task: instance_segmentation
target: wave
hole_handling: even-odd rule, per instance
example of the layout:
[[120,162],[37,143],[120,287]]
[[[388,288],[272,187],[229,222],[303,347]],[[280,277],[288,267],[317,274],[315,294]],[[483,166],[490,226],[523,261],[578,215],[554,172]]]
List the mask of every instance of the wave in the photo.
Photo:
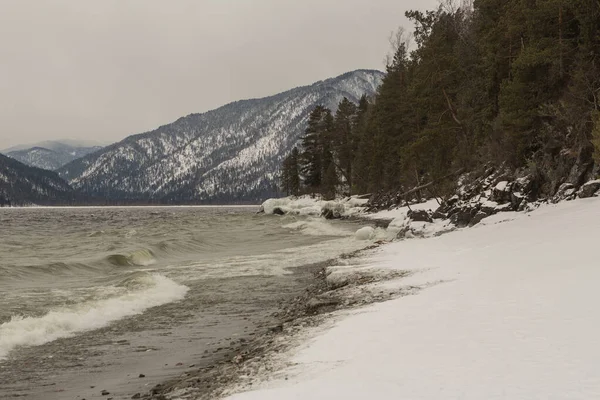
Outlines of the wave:
[[131,282],[127,282],[122,286],[139,288],[135,291],[130,291],[119,296],[101,300],[87,302],[74,307],[54,310],[41,317],[33,317],[13,316],[10,321],[0,325],[0,360],[5,358],[15,347],[40,345],[61,338],[70,337],[78,333],[101,328],[113,322],[124,318],[143,313],[147,309],[183,299],[188,291],[187,287],[179,284],[161,275],[135,276]]
[[3,277],[15,279],[30,279],[36,276],[53,275],[51,276],[65,275],[69,275],[75,272],[92,272],[97,270],[97,266],[90,265],[83,263],[52,262],[47,264],[40,265],[18,266],[0,266],[0,277]]
[[138,250],[128,255],[116,254],[111,255],[105,258],[108,262],[116,266],[146,266],[154,264],[156,260],[154,253],[152,251],[145,249],[141,249],[143,250]]
[[320,218],[309,218],[309,219],[297,221],[283,226],[283,228],[298,231],[304,234],[314,236],[322,236],[345,237],[354,235],[354,232],[336,226]]

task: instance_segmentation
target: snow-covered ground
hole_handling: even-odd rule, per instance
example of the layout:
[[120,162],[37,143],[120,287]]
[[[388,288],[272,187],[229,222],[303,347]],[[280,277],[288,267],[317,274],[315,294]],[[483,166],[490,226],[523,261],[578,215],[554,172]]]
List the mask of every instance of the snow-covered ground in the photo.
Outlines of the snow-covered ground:
[[463,400],[536,399],[600,399],[600,289],[600,257],[598,241],[600,230],[600,197],[545,206],[531,213],[504,213],[488,218],[479,226],[425,239],[400,241],[384,246],[362,259],[334,268],[335,272],[372,269],[410,271],[410,277],[380,283],[373,289],[384,291],[411,288],[410,295],[357,310],[338,312],[328,327],[307,332],[306,342],[290,354],[284,355],[285,365],[254,391],[231,396],[231,400],[334,399],[459,399]]
[[321,216],[325,209],[330,209],[338,214],[338,216],[345,217],[356,216],[364,212],[364,206],[368,203],[368,199],[361,199],[357,197],[352,197],[340,199],[333,201],[322,200],[320,197],[314,197],[306,195],[298,197],[275,198],[267,200],[262,204],[262,208],[266,214],[275,214],[277,209],[286,214],[305,216]]

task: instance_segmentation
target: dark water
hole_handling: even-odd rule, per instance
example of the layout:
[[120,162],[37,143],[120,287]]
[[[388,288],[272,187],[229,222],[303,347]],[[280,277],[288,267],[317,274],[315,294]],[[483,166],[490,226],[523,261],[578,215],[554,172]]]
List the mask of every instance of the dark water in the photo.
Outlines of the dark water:
[[[294,271],[297,267],[326,260],[369,244],[354,239],[353,234],[360,225],[348,223],[330,223],[319,219],[255,215],[255,208],[188,208],[100,208],[0,209],[0,398],[22,395],[35,399],[89,398],[100,397],[98,385],[115,387],[125,396],[161,379],[179,374],[182,366],[199,360],[211,349],[250,332],[259,324],[266,323],[268,314],[277,308],[277,300],[303,288]],[[142,369],[147,377],[143,382],[136,378]]]

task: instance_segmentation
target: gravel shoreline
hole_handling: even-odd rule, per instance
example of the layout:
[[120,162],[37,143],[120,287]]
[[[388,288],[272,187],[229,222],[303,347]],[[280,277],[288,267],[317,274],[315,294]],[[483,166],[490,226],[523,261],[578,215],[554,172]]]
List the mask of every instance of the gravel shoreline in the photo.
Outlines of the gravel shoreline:
[[133,398],[160,400],[171,399],[215,399],[238,392],[250,390],[259,382],[277,370],[278,356],[300,343],[299,337],[310,328],[316,327],[331,319],[332,312],[356,308],[406,295],[414,294],[419,288],[409,288],[393,291],[371,291],[368,285],[382,281],[399,278],[408,275],[404,272],[384,273],[368,272],[347,275],[333,280],[328,278],[328,267],[351,262],[380,246],[382,242],[358,251],[343,255],[333,260],[304,267],[292,273],[311,277],[303,294],[283,301],[274,315],[275,324],[250,333],[246,338],[240,338],[219,352],[219,359],[201,368],[189,370],[179,378],[169,380],[155,386],[146,394],[135,394]]

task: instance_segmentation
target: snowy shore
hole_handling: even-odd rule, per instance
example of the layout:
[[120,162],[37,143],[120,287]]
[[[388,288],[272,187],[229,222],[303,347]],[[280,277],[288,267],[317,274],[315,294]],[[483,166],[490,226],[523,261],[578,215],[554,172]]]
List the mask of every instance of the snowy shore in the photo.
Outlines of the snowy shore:
[[[403,278],[372,283],[371,291],[389,292],[404,289],[408,295],[359,309],[334,312],[331,325],[306,330],[295,349],[281,357],[275,373],[265,373],[251,391],[231,396],[230,400],[309,399],[589,399],[600,397],[600,317],[596,310],[600,295],[596,287],[600,277],[597,236],[600,229],[600,198],[594,198],[543,206],[529,213],[505,213],[486,218],[476,227],[418,240],[406,240],[385,245],[350,263],[329,268],[330,276],[349,275],[357,271],[380,270],[402,272]],[[385,216],[399,224],[404,218],[401,210]]]

